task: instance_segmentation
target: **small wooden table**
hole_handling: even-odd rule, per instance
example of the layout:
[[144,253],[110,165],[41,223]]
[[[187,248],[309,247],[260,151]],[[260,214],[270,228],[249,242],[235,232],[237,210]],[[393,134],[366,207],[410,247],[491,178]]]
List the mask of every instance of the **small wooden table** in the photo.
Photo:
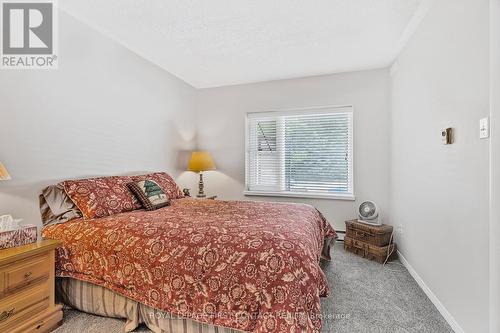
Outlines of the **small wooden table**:
[[62,322],[63,315],[61,306],[55,304],[54,284],[55,280],[55,249],[62,243],[54,240],[43,240],[36,243],[0,250],[0,332],[20,333],[25,332],[50,332]]

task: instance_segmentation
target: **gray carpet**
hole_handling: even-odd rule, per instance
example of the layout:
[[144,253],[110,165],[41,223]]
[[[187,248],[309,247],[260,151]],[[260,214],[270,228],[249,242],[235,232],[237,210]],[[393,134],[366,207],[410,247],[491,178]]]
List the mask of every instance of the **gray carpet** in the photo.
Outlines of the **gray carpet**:
[[[322,299],[322,307],[324,332],[353,333],[359,332],[382,333],[416,332],[443,333],[453,331],[403,266],[396,260],[384,266],[344,252],[340,241],[334,248],[332,262],[324,264],[323,268],[327,275],[332,292],[330,297]],[[72,310],[65,310],[63,325],[53,332],[58,333],[78,333],[82,332],[95,333],[114,333],[123,332],[124,320],[99,317]],[[142,326],[134,332],[151,332],[146,327]]]

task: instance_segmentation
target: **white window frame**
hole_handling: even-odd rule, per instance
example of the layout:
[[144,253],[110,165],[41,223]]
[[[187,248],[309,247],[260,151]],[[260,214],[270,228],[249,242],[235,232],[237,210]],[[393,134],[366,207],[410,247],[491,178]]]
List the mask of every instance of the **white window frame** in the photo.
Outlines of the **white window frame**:
[[[354,109],[353,105],[328,105],[326,106],[321,106],[289,109],[277,110],[270,110],[255,112],[247,112],[245,116],[245,189],[243,193],[246,196],[290,197],[295,198],[311,198],[355,201],[354,168]],[[350,155],[348,171],[349,173],[349,181],[352,191],[346,194],[338,193],[327,194],[323,193],[288,192],[261,191],[251,190],[248,189],[249,169],[249,142],[248,123],[250,115],[262,113],[274,113],[278,116],[282,115],[305,114],[309,112],[312,114],[317,114],[323,111],[326,113],[332,113],[332,109],[338,109],[338,112],[346,113],[346,108],[350,108],[351,118],[350,116],[351,123],[349,127],[350,131],[349,151]]]

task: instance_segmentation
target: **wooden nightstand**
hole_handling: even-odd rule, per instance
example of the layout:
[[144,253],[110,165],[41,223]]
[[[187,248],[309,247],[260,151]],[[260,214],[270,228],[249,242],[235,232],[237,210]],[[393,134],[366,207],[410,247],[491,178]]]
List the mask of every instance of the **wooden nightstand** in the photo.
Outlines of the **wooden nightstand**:
[[0,250],[0,332],[20,333],[25,332],[50,332],[63,321],[62,307],[54,303],[55,248],[61,245],[61,242],[52,240],[43,240],[32,244]]

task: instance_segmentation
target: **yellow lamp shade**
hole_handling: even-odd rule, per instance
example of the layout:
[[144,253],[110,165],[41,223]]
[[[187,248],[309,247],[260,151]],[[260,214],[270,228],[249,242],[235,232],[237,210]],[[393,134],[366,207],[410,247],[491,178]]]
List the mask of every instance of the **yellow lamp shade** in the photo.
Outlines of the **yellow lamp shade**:
[[2,163],[0,161],[0,180],[10,180],[11,178],[8,172]]
[[198,172],[211,170],[215,170],[216,168],[211,156],[207,151],[196,151],[192,153],[191,158],[188,164],[188,169],[189,171]]

